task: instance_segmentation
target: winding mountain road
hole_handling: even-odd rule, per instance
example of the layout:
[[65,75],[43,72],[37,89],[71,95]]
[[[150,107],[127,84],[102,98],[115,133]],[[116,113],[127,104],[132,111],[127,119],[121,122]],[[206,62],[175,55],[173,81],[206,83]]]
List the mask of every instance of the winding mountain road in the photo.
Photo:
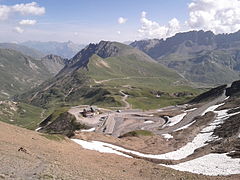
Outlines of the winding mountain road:
[[122,100],[123,101],[125,105],[125,109],[131,109],[131,105],[126,101],[129,96],[130,95],[125,94],[122,90],[118,91],[123,95]]

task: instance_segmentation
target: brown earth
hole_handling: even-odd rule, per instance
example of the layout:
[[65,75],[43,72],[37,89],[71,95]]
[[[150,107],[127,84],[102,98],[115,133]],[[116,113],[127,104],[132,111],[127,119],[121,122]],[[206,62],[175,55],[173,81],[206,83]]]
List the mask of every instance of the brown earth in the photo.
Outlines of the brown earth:
[[78,145],[68,139],[64,139],[60,141],[52,140],[46,138],[42,134],[17,127],[0,122],[0,159],[1,163],[0,170],[0,179],[20,179],[24,180],[33,179],[74,179],[78,180],[83,179],[140,179],[164,179],[168,180],[187,179],[239,179],[240,176],[218,177],[212,177],[192,174],[190,173],[181,172],[157,165],[143,160],[131,159],[111,154],[104,154],[93,151],[83,149]]

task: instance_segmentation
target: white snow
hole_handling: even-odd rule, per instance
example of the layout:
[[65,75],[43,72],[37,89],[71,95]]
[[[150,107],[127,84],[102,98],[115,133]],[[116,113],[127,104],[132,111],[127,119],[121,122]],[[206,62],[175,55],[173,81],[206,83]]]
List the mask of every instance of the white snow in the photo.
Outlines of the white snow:
[[184,126],[182,126],[182,127],[175,130],[173,131],[175,132],[181,130],[186,129],[191,126],[191,125],[195,123],[195,121],[192,121],[192,122]]
[[80,145],[84,148],[86,149],[93,150],[103,153],[111,153],[123,156],[130,158],[133,158],[130,156],[115,150],[112,148],[105,145],[108,143],[104,143],[97,141],[88,142],[83,140],[77,139],[71,139],[71,140]]
[[174,137],[170,134],[162,134],[162,136],[166,139],[170,139]]
[[95,128],[91,128],[89,129],[84,129],[80,131],[82,132],[94,132],[95,130]]
[[[114,145],[102,142],[96,141],[89,142],[77,139],[71,139],[75,142],[81,145],[83,148],[98,151],[104,153],[113,153],[130,158],[132,157],[121,152],[123,152],[136,155],[142,157],[157,159],[162,159],[179,160],[185,158],[193,153],[197,149],[205,146],[209,142],[219,137],[213,136],[213,131],[216,127],[224,122],[228,118],[232,116],[240,113],[240,112],[233,113],[228,115],[227,110],[213,111],[220,106],[224,104],[224,103],[221,104],[215,105],[208,108],[204,114],[209,111],[212,111],[217,114],[216,119],[201,131],[193,140],[193,141],[188,143],[184,146],[178,150],[159,155],[145,154],[135,151],[130,150]],[[186,171],[196,173],[208,175],[221,175],[240,174],[240,159],[233,159],[225,154],[210,154],[189,161],[174,165],[165,165],[165,166],[182,171]],[[176,121],[180,122],[182,118],[187,114],[185,113],[178,115],[179,119],[173,117]],[[172,138],[171,134],[162,134],[167,138]],[[185,126],[190,126],[189,124]],[[238,137],[240,138],[240,133]]]
[[184,118],[187,113],[185,112],[183,113],[170,118],[168,118],[168,124],[167,122],[166,126],[172,126],[178,123]]
[[216,119],[208,126],[203,129],[193,140],[193,141],[186,144],[186,145],[175,151],[170,152],[163,154],[157,155],[145,154],[134,151],[131,151],[118,146],[113,145],[96,141],[91,142],[97,144],[97,145],[101,144],[103,146],[107,147],[124,152],[135,154],[135,155],[148,158],[161,159],[166,159],[179,160],[185,158],[190,155],[197,149],[202,147],[206,145],[207,142],[217,138],[212,136],[213,132],[213,131],[216,127],[218,125],[224,122],[225,119],[236,114],[240,113],[240,112],[231,114],[227,114],[227,110],[223,110],[219,111],[213,111],[218,114],[217,115]]
[[146,124],[150,124],[155,122],[150,120],[148,121],[143,122]]
[[190,109],[184,111],[186,112],[190,112],[196,110],[198,108],[194,108]]
[[41,127],[39,127],[34,130],[36,131],[38,131],[43,128]]
[[213,176],[222,175],[239,174],[240,172],[240,159],[238,158],[234,159],[230,157],[225,154],[209,154],[189,161],[174,165],[165,165],[161,164],[161,165],[172,168],[177,170],[190,172],[200,174],[209,175]]
[[213,111],[219,107],[225,104],[226,103],[222,103],[220,104],[211,106],[205,110],[202,114],[202,116],[206,114],[208,112]]
[[[222,175],[239,174],[240,172],[240,160],[239,158],[235,159],[233,159],[225,154],[209,154],[186,162],[174,165],[167,165],[161,164],[161,165],[172,168],[177,170],[190,172],[200,174],[217,176],[215,175]],[[133,154],[144,157],[153,158],[159,157],[162,155],[151,155],[143,154],[138,152],[125,149],[121,147],[102,142],[96,141],[89,142],[77,139],[73,139],[71,140],[80,145],[84,148],[86,149],[98,151],[102,153],[111,153],[123,156],[130,158],[132,158],[132,157],[123,153],[119,152],[120,151]]]
[[230,96],[227,96],[224,100],[224,101],[230,98]]

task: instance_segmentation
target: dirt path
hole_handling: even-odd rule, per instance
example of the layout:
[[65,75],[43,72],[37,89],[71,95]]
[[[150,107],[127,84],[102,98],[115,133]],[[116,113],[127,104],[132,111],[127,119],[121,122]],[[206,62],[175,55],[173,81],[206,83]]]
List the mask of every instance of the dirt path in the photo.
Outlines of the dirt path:
[[125,94],[122,90],[118,91],[123,95],[122,100],[125,105],[125,109],[131,109],[131,105],[126,101],[129,96],[130,95]]
[[130,79],[130,77],[126,77],[122,78],[113,78],[105,80],[98,81],[94,79],[94,81],[96,84],[100,84],[114,80],[119,80]]
[[160,78],[162,78],[157,76],[155,77],[150,77],[152,76],[146,77],[139,77],[131,76],[133,77],[128,77],[118,78],[114,78],[103,80],[98,81],[94,79],[93,79],[96,84],[100,84],[111,81],[116,80],[133,79],[149,79],[154,78],[152,79]]

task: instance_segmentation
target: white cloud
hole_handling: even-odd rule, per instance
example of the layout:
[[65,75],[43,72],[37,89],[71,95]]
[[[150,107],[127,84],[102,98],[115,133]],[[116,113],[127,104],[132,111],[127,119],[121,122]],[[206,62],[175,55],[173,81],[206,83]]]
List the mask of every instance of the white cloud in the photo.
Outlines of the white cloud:
[[36,2],[32,2],[32,3],[21,4],[17,4],[11,7],[14,12],[18,12],[22,14],[23,15],[43,15],[45,12],[45,8],[43,7],[39,7],[39,6]]
[[125,24],[127,21],[127,19],[122,17],[119,17],[118,19],[118,23],[121,24]]
[[29,20],[25,19],[27,20],[22,20],[18,23],[21,25],[34,25],[38,22],[35,20]]
[[13,31],[20,34],[24,32],[24,28],[23,30],[22,28],[17,26],[18,27],[16,27],[12,30],[15,30]]
[[147,13],[143,11],[141,15],[141,20],[140,18],[141,26],[138,32],[140,33],[140,37],[149,38],[165,38],[171,36],[180,31],[197,30],[206,30],[204,31],[210,30],[217,34],[222,33],[231,33],[240,30],[240,0],[193,0],[188,6],[189,13],[189,17],[185,21],[184,23],[180,23],[176,18],[171,19],[167,24],[161,25],[157,22],[151,20],[147,18]]
[[10,7],[4,5],[0,5],[0,20],[4,20],[8,19],[9,14],[11,10],[11,8],[8,8]]
[[154,21],[147,19],[147,14],[144,10],[141,14],[141,18],[140,20],[141,24],[141,28],[137,31],[139,32],[141,37],[148,38],[165,38],[169,36],[174,35],[174,33],[175,33],[180,30],[180,25],[179,21],[175,18],[171,19],[168,24],[169,25],[164,25],[162,26],[158,23]]
[[7,20],[9,18],[10,14],[19,13],[22,15],[43,15],[45,13],[45,9],[44,7],[40,7],[36,2],[31,2],[33,3],[20,4],[16,4],[12,6],[0,5],[0,20]]
[[118,33],[120,36],[121,32],[122,31],[117,31],[117,35]]
[[189,20],[187,21],[190,28],[195,29],[211,30],[216,33],[225,33],[234,32],[240,29],[240,1],[238,0],[193,0],[193,2],[188,5],[189,11]]

